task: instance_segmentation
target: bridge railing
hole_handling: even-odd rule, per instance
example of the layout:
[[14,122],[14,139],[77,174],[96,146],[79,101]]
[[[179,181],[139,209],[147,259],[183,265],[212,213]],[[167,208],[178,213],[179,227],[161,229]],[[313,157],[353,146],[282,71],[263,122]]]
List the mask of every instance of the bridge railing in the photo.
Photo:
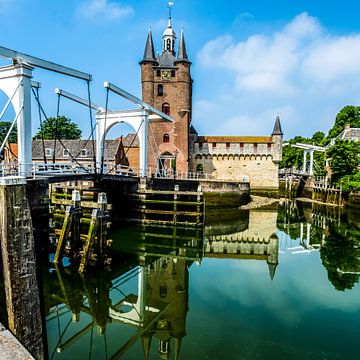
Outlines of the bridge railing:
[[[40,176],[75,174],[95,174],[95,168],[94,163],[89,161],[80,163],[70,162],[60,162],[56,163],[34,162],[29,164],[33,178]],[[171,170],[159,170],[148,168],[146,172],[147,177],[186,180],[204,180],[231,181],[232,179],[224,177],[215,177],[214,175],[202,172],[184,172]],[[104,166],[96,165],[98,174],[100,168],[103,175],[116,175],[134,177],[138,177],[142,176],[142,172],[140,168],[136,168],[122,165],[115,165],[109,162],[102,165]],[[0,177],[13,176],[19,176],[19,168],[18,163],[6,163],[0,163]],[[249,178],[243,175],[242,182],[249,182]]]

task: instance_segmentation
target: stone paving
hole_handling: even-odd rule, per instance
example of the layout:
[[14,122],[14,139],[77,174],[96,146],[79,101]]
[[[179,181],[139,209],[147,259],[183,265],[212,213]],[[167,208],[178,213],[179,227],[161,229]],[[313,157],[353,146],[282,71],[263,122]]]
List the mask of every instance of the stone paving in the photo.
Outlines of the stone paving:
[[30,354],[20,343],[12,334],[9,330],[7,330],[0,322],[0,360],[35,360]]

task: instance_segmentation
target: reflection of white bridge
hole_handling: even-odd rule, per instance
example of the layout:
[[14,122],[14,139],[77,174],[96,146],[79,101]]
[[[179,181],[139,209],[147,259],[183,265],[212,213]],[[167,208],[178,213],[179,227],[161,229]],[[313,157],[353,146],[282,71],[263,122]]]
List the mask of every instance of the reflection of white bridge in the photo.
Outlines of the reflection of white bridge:
[[307,223],[306,224],[306,235],[304,235],[304,223],[300,223],[300,242],[299,246],[289,247],[286,249],[292,254],[308,254],[315,251],[319,251],[322,245],[318,244],[311,244],[311,239],[314,234],[315,233],[311,231],[311,224]]

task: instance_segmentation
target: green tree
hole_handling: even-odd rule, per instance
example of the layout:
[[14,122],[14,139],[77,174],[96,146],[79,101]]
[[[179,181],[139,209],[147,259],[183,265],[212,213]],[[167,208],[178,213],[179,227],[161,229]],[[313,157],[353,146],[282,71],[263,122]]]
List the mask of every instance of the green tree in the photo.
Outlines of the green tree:
[[[0,122],[0,143],[2,143],[4,141],[5,137],[6,136],[11,125],[11,122]],[[8,139],[8,142],[11,143],[17,143],[17,130],[16,125],[15,125]]]
[[58,118],[54,117],[50,117],[42,123],[42,127],[39,128],[37,133],[34,138],[37,139],[80,139],[81,135],[81,131],[76,124],[69,119],[64,116]]
[[358,106],[348,105],[341,109],[337,115],[333,126],[329,131],[327,138],[329,142],[331,138],[335,138],[338,135],[344,130],[345,126],[345,125],[349,124],[352,127],[360,128],[360,106]]
[[301,149],[292,147],[291,145],[297,143],[304,143],[307,139],[300,136],[296,136],[288,141],[288,145],[283,147],[282,159],[280,163],[280,168],[286,168],[284,169],[295,167],[295,168],[299,168],[302,164],[303,160],[303,150]]
[[327,157],[330,158],[330,164],[332,171],[332,181],[335,182],[339,181],[339,179],[347,175],[352,175],[356,173],[360,158],[360,143],[354,141],[337,139],[334,145],[329,148],[326,153]]

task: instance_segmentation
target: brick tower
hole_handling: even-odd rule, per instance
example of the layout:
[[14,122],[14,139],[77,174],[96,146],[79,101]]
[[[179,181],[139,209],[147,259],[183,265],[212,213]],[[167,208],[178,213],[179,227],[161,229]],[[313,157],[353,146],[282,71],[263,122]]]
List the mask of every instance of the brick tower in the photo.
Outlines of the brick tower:
[[192,81],[190,73],[191,63],[188,59],[183,32],[182,28],[177,55],[175,49],[176,35],[172,27],[171,9],[169,13],[168,26],[163,33],[162,42],[162,53],[155,57],[151,28],[149,31],[143,58],[141,62],[142,99],[146,102],[174,118],[175,123],[154,123],[149,125],[148,163],[154,173],[170,175],[173,170],[187,174],[189,167],[189,136],[192,107]]

